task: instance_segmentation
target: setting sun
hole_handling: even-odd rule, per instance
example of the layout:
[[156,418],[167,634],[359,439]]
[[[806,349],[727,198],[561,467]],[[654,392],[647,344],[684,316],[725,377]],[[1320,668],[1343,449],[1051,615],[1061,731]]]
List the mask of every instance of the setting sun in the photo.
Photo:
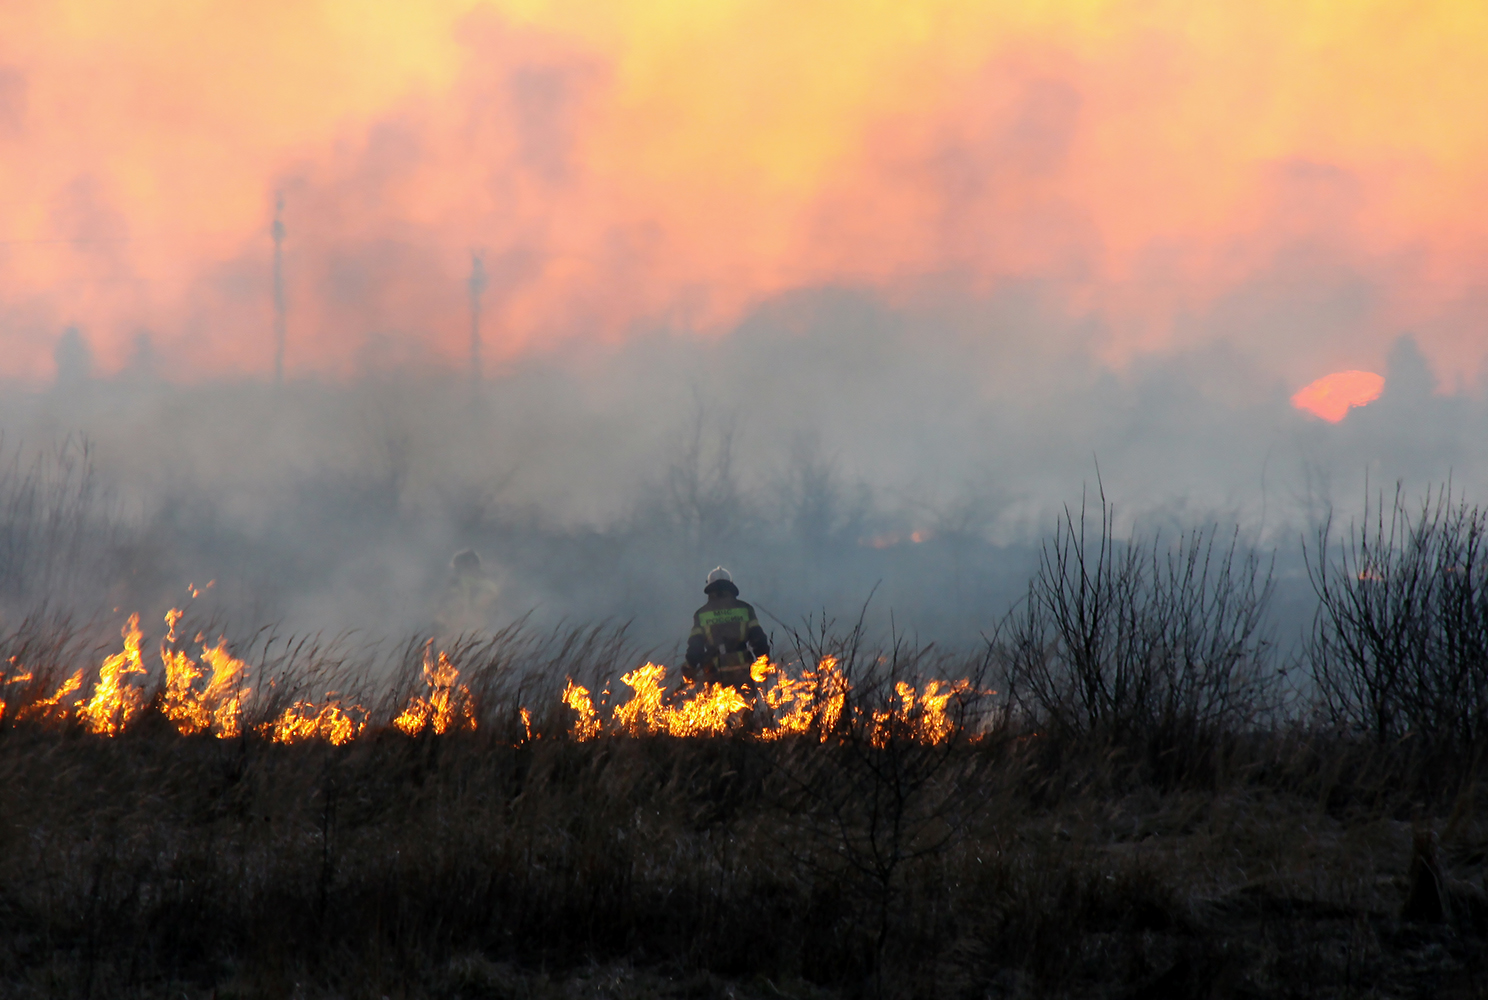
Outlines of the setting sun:
[[1385,379],[1376,373],[1358,370],[1350,370],[1330,374],[1307,385],[1292,396],[1292,403],[1297,408],[1313,414],[1330,423],[1340,422],[1351,408],[1364,406],[1378,398],[1383,389]]

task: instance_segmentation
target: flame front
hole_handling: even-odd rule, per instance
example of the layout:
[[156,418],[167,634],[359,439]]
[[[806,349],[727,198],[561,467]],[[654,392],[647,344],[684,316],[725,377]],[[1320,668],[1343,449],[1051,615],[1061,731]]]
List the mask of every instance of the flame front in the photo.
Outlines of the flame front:
[[[929,744],[943,744],[963,729],[963,720],[951,712],[952,702],[976,692],[969,680],[929,681],[921,689],[903,680],[895,684],[892,703],[876,710],[848,706],[852,685],[836,658],[829,656],[796,677],[762,656],[750,666],[749,681],[737,687],[713,682],[668,689],[666,666],[649,662],[622,676],[630,696],[609,706],[607,723],[589,690],[569,679],[560,699],[575,714],[568,733],[576,742],[591,741],[607,733],[628,736],[715,737],[739,732],[764,741],[804,736],[824,742],[863,733],[872,745],[881,747],[900,739]],[[181,650],[175,632],[183,612],[175,608],[164,617],[169,629],[159,648],[164,675],[155,706],[182,736],[210,732],[219,738],[239,737],[246,729],[274,743],[322,741],[340,746],[353,741],[370,727],[371,712],[328,691],[323,702],[298,700],[260,724],[244,727],[248,664],[230,654],[224,637],[213,646],[202,645],[198,660]],[[121,631],[124,649],[104,659],[90,694],[83,697],[85,669],[76,670],[50,696],[24,700],[13,711],[8,700],[0,699],[0,721],[60,723],[73,718],[93,733],[113,738],[147,712],[150,700],[134,676],[146,677],[138,615],[132,615]],[[435,650],[431,642],[425,646],[422,668],[426,691],[412,697],[390,725],[411,737],[430,731],[435,735],[478,728],[478,713],[468,685],[447,653]],[[518,707],[524,743],[536,739],[531,708]],[[0,689],[34,681],[30,671],[0,673]]]
[[199,702],[211,711],[211,727],[219,738],[233,738],[240,735],[242,702],[249,695],[249,689],[241,684],[246,674],[247,664],[229,654],[226,648],[226,639],[220,637],[216,647],[203,648],[202,658],[212,669],[212,675]]
[[632,698],[614,709],[614,720],[620,731],[632,736],[651,735],[691,736],[723,734],[750,705],[743,695],[733,686],[707,684],[676,706],[666,704],[665,678],[666,667],[652,663],[648,663],[621,678],[633,691]]
[[296,702],[276,718],[258,727],[258,733],[273,742],[295,743],[313,740],[323,740],[338,746],[346,744],[356,738],[366,727],[365,711],[359,706],[352,706],[349,711],[338,701],[332,700],[322,704],[302,701]]
[[36,700],[19,711],[16,716],[22,720],[48,720],[59,721],[68,717],[69,709],[68,700],[81,689],[85,671],[79,668],[49,697]]
[[575,740],[582,742],[597,738],[600,734],[601,726],[589,692],[585,687],[574,684],[570,679],[562,695],[563,703],[578,714],[571,729],[571,734]]
[[764,658],[758,659],[751,669],[751,676],[758,684],[774,677],[774,683],[765,689],[764,698],[775,719],[775,725],[763,731],[762,736],[774,739],[816,731],[823,742],[836,731],[842,719],[850,686],[835,657],[827,656],[822,659],[815,671],[805,671],[799,679],[793,679]]
[[468,686],[458,683],[459,673],[442,650],[433,658],[431,644],[426,644],[423,663],[423,675],[429,690],[428,697],[415,696],[401,714],[393,720],[393,725],[410,736],[415,736],[431,726],[435,734],[441,735],[453,729],[475,729],[477,724]]
[[211,676],[199,691],[197,684],[207,673],[183,651],[170,648],[175,642],[175,626],[182,616],[180,609],[174,609],[165,616],[170,630],[161,645],[161,657],[166,676],[165,689],[161,710],[183,736],[212,730],[218,738],[232,738],[241,734],[241,704],[250,691],[243,684],[247,670],[247,664],[227,652],[226,639],[220,637],[217,646],[202,649],[202,662],[211,668]]
[[[33,681],[33,676],[29,671],[7,676],[0,672],[0,687],[7,687],[18,684],[27,683]],[[7,718],[8,703],[5,698],[0,698],[0,723]],[[16,658],[12,657],[12,664]]]
[[139,628],[139,614],[131,616],[121,632],[124,642],[124,650],[108,657],[102,665],[91,699],[77,708],[78,716],[92,732],[112,737],[118,735],[144,709],[144,690],[128,682],[129,675],[148,675],[140,654],[143,635]]
[[[796,679],[762,656],[749,669],[753,690],[746,692],[732,686],[708,683],[668,695],[665,666],[649,663],[621,677],[632,693],[628,699],[613,708],[611,732],[636,737],[654,735],[682,737],[722,735],[741,728],[766,741],[813,733],[822,743],[839,734],[846,717],[850,684],[835,658],[829,656]],[[883,745],[898,734],[920,742],[940,743],[949,739],[957,727],[946,711],[952,699],[973,690],[969,680],[953,682],[930,681],[922,692],[904,681],[895,686],[900,705],[894,710],[874,713],[869,723],[874,744]],[[605,730],[587,689],[570,681],[563,695],[564,703],[579,713],[571,734],[580,741],[596,738]]]
[[895,684],[895,693],[900,703],[895,709],[874,711],[871,740],[875,746],[885,746],[896,736],[902,735],[922,743],[937,744],[946,742],[956,729],[955,723],[948,715],[947,708],[952,698],[970,691],[970,682],[964,679],[953,683],[929,681],[921,694],[914,686],[902,681]]

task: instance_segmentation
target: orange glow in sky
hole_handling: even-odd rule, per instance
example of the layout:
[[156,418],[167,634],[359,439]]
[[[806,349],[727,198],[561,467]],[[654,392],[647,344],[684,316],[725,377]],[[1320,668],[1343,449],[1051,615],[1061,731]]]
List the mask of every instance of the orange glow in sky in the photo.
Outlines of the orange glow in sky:
[[1383,377],[1373,372],[1353,370],[1330,374],[1307,385],[1292,397],[1292,404],[1297,408],[1313,414],[1330,423],[1341,422],[1350,408],[1364,406],[1380,397],[1385,381]]
[[[183,376],[267,372],[272,364],[269,230],[276,194],[284,195],[291,372],[353,373],[360,367],[461,357],[471,252],[481,252],[492,278],[485,303],[491,359],[577,342],[612,342],[638,329],[720,330],[770,295],[816,284],[867,285],[891,297],[951,285],[974,296],[1013,282],[1031,282],[1071,315],[1098,317],[1108,361],[1197,338],[1193,322],[1248,288],[1281,299],[1325,287],[1367,288],[1365,312],[1267,351],[1289,376],[1374,359],[1408,326],[1444,376],[1477,370],[1484,350],[1480,329],[1463,319],[1483,296],[1488,249],[1487,6],[1479,0],[1048,0],[487,0],[7,0],[0,4],[0,376],[50,377],[52,346],[64,325],[80,324],[106,370],[125,365],[141,331]],[[1226,337],[1268,337],[1242,321]]]

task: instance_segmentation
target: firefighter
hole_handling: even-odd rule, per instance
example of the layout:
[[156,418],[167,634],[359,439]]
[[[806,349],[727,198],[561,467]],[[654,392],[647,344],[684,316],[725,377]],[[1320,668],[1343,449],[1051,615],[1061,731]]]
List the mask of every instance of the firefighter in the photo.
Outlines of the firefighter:
[[752,606],[738,598],[739,592],[728,570],[720,566],[708,574],[704,590],[709,600],[694,614],[694,625],[688,641],[684,674],[689,681],[695,683],[699,680],[733,686],[748,697],[753,697],[754,685],[750,676],[750,666],[758,657],[770,655],[769,641],[758,621]]
[[482,570],[480,557],[473,550],[467,549],[456,554],[451,561],[451,575],[442,594],[437,613],[437,624],[441,633],[449,636],[488,629],[495,612],[499,588]]

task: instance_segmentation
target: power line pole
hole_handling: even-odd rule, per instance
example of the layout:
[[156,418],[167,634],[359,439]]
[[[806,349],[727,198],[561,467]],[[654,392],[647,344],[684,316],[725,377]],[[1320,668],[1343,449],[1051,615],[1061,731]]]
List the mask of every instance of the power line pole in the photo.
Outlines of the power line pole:
[[283,381],[286,340],[286,303],[283,268],[283,243],[286,231],[282,218],[283,206],[283,197],[281,193],[276,196],[275,215],[271,231],[274,244],[273,275],[274,329],[275,346],[274,365],[274,381],[276,387],[281,386]]
[[478,400],[482,375],[481,338],[480,322],[481,316],[481,298],[488,285],[488,277],[484,265],[482,252],[471,251],[472,265],[468,285],[470,300],[471,326],[470,343],[470,372],[472,401]]

